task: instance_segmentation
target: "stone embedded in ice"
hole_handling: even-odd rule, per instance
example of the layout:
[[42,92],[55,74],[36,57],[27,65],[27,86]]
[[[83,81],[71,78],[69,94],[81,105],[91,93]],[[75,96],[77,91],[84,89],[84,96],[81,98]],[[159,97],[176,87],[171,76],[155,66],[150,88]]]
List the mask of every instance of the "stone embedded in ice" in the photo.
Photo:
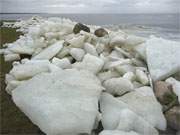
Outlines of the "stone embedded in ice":
[[103,85],[105,88],[105,90],[109,93],[113,94],[114,95],[123,95],[125,93],[133,90],[133,85],[130,80],[129,80],[125,78],[120,77],[118,78],[112,78],[105,81],[104,81]]
[[54,57],[52,60],[52,64],[53,64],[63,69],[68,68],[72,67],[71,66],[71,64],[68,58],[59,59],[59,58]]
[[150,87],[144,86],[145,87],[141,87],[132,92],[128,93],[123,96],[118,98],[120,100],[128,105],[128,107],[144,119],[152,125],[152,126],[157,128],[161,130],[165,130],[166,128],[166,121],[164,116],[162,112],[162,107],[159,102],[158,103],[154,95],[153,91]]
[[77,61],[81,61],[83,58],[85,54],[85,51],[83,49],[77,48],[72,48],[70,51],[71,56]]
[[178,42],[153,37],[148,40],[147,39],[146,46],[147,46],[146,51],[148,67],[153,81],[161,80],[165,79],[171,75],[179,71],[180,69],[180,60],[177,58],[180,58],[180,43]]
[[141,134],[148,135],[158,135],[158,133],[156,129],[154,127],[141,117],[131,110],[129,108],[127,104],[115,98],[111,95],[106,93],[104,93],[101,95],[100,102],[100,109],[102,113],[102,124],[105,130],[113,130],[130,131],[134,131]]
[[98,56],[98,54],[96,50],[95,46],[89,43],[85,43],[84,45],[84,49],[86,52],[87,53],[92,54],[90,55]]
[[23,80],[28,79],[40,73],[44,72],[48,72],[49,70],[49,66],[50,62],[48,61],[40,61],[32,60],[24,64],[21,64],[14,66],[10,72],[10,74],[11,74],[18,80]]
[[133,131],[128,132],[117,130],[104,130],[98,135],[141,135]]
[[178,100],[180,104],[180,81],[177,80],[171,77],[167,79],[166,78],[166,82],[170,83],[173,87],[173,89],[174,93],[178,96]]
[[101,58],[88,54],[87,53],[84,57],[84,58],[81,63],[80,61],[79,63],[77,62],[74,64],[73,65],[74,68],[87,70],[93,72],[91,73],[97,74],[102,68],[104,64],[104,62]]
[[87,71],[79,71],[75,69],[68,69],[64,70],[61,70],[57,72],[49,73],[43,73],[36,76],[21,85],[15,89],[12,93],[13,100],[18,107],[29,117],[34,124],[38,125],[40,129],[44,132],[49,135],[70,134],[86,133],[90,134],[92,129],[99,114],[98,109],[98,100],[103,89],[99,80],[91,73]]
[[41,52],[32,58],[33,59],[50,59],[56,55],[63,47],[63,45],[64,41],[58,41],[60,42],[55,42],[57,43],[53,44],[46,48]]

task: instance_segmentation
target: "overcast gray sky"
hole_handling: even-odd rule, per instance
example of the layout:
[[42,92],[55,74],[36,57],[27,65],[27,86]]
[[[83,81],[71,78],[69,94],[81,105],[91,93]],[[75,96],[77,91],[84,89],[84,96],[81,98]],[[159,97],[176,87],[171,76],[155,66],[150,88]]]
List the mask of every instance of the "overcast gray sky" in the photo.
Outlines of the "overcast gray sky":
[[1,13],[5,13],[9,12],[13,13],[14,12],[31,13],[35,12],[36,13],[42,12],[49,13],[175,13],[179,12],[180,14],[180,0],[0,0],[1,12]]

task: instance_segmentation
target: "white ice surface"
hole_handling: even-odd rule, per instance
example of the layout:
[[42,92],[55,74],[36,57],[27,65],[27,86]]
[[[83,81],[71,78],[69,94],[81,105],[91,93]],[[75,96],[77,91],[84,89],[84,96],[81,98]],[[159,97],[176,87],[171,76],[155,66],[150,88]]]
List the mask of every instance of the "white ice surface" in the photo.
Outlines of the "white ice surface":
[[146,51],[148,67],[153,81],[161,80],[165,79],[171,75],[179,71],[180,69],[180,59],[179,61],[180,55],[180,43],[178,42],[167,40],[160,38],[151,37],[148,41],[147,39],[146,46],[147,46]]
[[88,133],[90,134],[94,126],[96,118],[99,114],[98,109],[98,100],[100,96],[101,90],[103,89],[101,85],[99,80],[91,73],[87,71],[80,71],[73,69],[69,69],[65,70],[61,70],[57,72],[49,73],[44,73],[36,76],[30,80],[24,83],[18,87],[12,92],[12,96],[13,100],[18,107],[27,115],[34,124],[38,125],[40,129],[44,132],[49,135],[69,134]]

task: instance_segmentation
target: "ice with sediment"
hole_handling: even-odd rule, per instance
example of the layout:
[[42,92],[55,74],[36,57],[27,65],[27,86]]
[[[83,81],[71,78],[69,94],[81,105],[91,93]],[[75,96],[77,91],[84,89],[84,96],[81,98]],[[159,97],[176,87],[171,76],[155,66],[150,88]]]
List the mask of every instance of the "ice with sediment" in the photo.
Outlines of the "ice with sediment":
[[49,135],[70,134],[86,133],[90,134],[93,128],[97,118],[99,114],[98,109],[98,100],[100,96],[101,92],[103,88],[100,84],[100,81],[91,73],[87,71],[79,71],[75,69],[69,69],[65,70],[61,70],[57,72],[48,73],[44,73],[36,76],[18,87],[12,92],[12,96],[15,103],[31,120],[35,124],[39,126],[42,131]]

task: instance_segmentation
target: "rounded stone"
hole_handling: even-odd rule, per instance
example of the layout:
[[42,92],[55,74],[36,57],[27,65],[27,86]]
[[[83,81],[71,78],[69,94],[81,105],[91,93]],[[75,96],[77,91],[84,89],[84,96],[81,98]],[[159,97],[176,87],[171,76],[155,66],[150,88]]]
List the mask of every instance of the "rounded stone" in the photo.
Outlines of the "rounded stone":
[[165,118],[166,116],[168,126],[176,130],[180,130],[180,106],[174,106],[174,107],[170,109],[170,110],[165,113]]
[[168,83],[161,81],[157,81],[156,83],[155,81],[154,88],[155,95],[158,100],[161,104],[166,105],[172,102],[176,97],[176,96],[173,91],[172,88],[172,86]]
[[98,37],[105,37],[103,36],[108,35],[108,33],[104,28],[100,28],[96,30],[95,30],[94,34]]
[[80,32],[82,30],[89,33],[90,32],[90,28],[85,25],[81,23],[77,23],[74,27],[73,30],[74,33],[76,34]]

